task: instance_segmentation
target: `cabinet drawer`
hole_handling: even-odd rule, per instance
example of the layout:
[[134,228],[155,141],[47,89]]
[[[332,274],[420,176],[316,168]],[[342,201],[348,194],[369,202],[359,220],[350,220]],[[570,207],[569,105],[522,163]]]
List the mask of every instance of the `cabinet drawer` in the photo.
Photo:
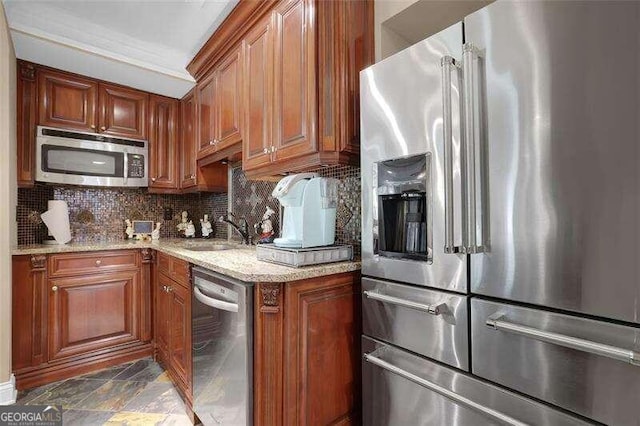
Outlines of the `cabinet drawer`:
[[77,253],[57,254],[49,256],[49,276],[54,277],[80,275],[90,273],[97,273],[111,271],[135,269],[141,267],[137,250],[119,250],[117,251],[106,251]]
[[465,370],[469,370],[468,321],[467,297],[369,278],[362,278],[362,290],[363,334],[412,350],[417,353]]
[[190,272],[189,263],[183,260],[171,256],[164,253],[158,253],[158,270],[189,290],[190,284]]

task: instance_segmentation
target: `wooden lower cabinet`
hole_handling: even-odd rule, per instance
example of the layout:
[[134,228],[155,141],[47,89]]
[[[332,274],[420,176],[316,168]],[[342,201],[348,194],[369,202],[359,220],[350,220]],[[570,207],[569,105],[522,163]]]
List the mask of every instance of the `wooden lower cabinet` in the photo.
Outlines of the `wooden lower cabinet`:
[[287,283],[258,283],[255,290],[254,367],[254,425],[299,425],[359,424],[360,353],[359,344],[360,329],[359,300],[360,274],[353,272]]
[[191,406],[192,398],[191,308],[191,291],[189,287],[189,281],[185,282],[181,279],[184,274],[174,274],[174,277],[170,277],[167,270],[163,269],[164,262],[171,266],[170,271],[189,269],[189,263],[160,253],[158,256],[159,262],[156,272],[155,297],[155,333],[156,357],[166,368],[178,389]]
[[[87,253],[75,253],[13,257],[12,290],[12,368],[16,378],[18,389],[29,388],[56,381],[147,356],[152,355],[149,287],[142,279],[147,277],[140,250],[92,252],[93,259],[105,259],[105,263],[94,261],[93,270],[87,271]],[[122,259],[119,265],[106,259]],[[56,266],[65,265],[65,269]]]

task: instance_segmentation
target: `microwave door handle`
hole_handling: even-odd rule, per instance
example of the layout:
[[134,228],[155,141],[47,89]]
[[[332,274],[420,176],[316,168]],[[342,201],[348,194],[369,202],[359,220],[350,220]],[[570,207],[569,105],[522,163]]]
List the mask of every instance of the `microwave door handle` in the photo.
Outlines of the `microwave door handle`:
[[195,296],[197,300],[206,305],[215,308],[230,312],[238,312],[238,304],[219,300],[206,295],[200,290],[198,286],[194,286],[193,290]]
[[124,156],[123,179],[124,185],[127,185],[128,175],[128,164],[129,166],[128,159],[128,154],[125,148],[124,152]]
[[499,313],[490,316],[486,321],[486,326],[494,330],[516,334],[536,340],[561,346],[625,362],[636,366],[640,366],[640,353],[630,350],[557,333],[539,329],[511,322],[507,320],[506,315]]
[[383,347],[371,353],[365,353],[363,357],[365,361],[406,379],[434,392],[439,394],[455,403],[466,407],[472,410],[479,412],[488,417],[503,424],[518,426],[528,426],[527,424],[505,414],[467,398],[451,390],[436,383],[423,378],[405,370],[376,356],[378,351],[385,348]]

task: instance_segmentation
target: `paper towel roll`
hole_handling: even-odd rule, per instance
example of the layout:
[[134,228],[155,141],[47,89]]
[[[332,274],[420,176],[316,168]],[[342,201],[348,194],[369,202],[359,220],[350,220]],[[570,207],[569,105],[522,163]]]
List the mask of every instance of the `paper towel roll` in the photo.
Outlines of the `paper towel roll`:
[[71,241],[71,236],[69,218],[68,207],[66,202],[61,200],[48,200],[48,210],[41,214],[41,218],[48,228],[50,233],[55,239],[58,244],[65,244]]

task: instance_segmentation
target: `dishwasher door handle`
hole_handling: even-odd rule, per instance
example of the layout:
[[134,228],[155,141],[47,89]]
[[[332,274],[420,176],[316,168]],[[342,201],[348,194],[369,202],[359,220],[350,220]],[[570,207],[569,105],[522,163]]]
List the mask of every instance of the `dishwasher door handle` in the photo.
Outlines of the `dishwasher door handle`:
[[230,312],[238,312],[238,304],[236,303],[227,302],[213,298],[204,294],[196,284],[193,289],[196,299],[202,303],[208,306]]

